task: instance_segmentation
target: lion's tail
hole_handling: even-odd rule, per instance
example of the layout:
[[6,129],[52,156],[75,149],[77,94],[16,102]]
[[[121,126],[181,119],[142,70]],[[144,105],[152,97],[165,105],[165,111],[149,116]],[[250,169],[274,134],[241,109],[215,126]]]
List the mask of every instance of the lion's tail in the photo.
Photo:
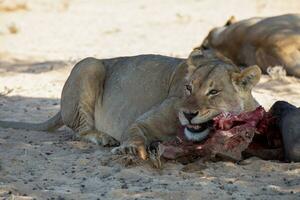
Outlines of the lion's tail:
[[62,119],[61,115],[61,111],[60,110],[57,114],[48,120],[44,122],[40,123],[29,123],[23,122],[5,121],[0,121],[0,127],[5,128],[24,129],[28,130],[43,131],[54,131],[64,125]]

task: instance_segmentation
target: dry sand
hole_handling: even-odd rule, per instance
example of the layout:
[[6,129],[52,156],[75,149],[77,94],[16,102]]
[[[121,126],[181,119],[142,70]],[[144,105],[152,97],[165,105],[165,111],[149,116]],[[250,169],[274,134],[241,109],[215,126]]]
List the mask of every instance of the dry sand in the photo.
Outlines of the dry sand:
[[[0,120],[40,121],[45,120],[59,110],[59,100],[62,86],[75,62],[87,56],[95,56],[100,58],[149,53],[186,57],[193,47],[199,44],[210,28],[223,24],[229,16],[234,15],[241,19],[253,16],[265,16],[300,11],[300,4],[298,0],[291,1],[233,0],[222,1],[200,0],[130,1],[88,0],[1,0],[0,7]],[[282,163],[251,158],[240,163],[223,162],[199,164],[185,166],[174,162],[165,163],[162,170],[154,170],[146,163],[124,167],[119,157],[110,154],[110,149],[75,140],[71,131],[67,128],[63,128],[53,133],[7,129],[0,129],[0,199],[151,199],[196,199],[300,199],[300,163]],[[286,100],[300,107],[300,80],[288,76],[282,80],[273,80],[268,76],[264,76],[254,91],[254,95],[263,106],[268,108],[277,100]]]

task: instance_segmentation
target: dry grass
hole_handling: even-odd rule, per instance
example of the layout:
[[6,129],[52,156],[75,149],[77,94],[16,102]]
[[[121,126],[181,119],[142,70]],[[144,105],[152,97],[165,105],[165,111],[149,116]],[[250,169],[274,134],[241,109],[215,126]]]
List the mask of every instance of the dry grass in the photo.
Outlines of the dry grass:
[[16,34],[21,30],[16,26],[17,25],[13,23],[9,25],[7,26],[9,27],[7,27],[10,34]]
[[268,75],[270,76],[272,80],[283,80],[285,79],[287,74],[286,73],[286,69],[285,71],[284,67],[280,66],[276,66],[272,67],[268,67],[267,70]]
[[23,1],[11,0],[0,0],[0,12],[11,12],[24,11],[29,10],[28,7],[27,3]]

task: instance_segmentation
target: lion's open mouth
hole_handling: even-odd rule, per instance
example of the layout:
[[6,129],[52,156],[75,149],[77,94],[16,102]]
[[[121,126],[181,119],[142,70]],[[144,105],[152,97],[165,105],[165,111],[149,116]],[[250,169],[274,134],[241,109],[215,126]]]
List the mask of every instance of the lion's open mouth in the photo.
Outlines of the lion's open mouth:
[[197,133],[202,132],[207,129],[211,127],[212,127],[213,123],[213,120],[210,120],[204,123],[196,124],[190,124],[186,125],[187,130],[191,132],[192,133]]
[[203,140],[208,136],[212,126],[213,126],[213,120],[210,120],[204,123],[196,124],[189,124],[184,127],[184,134],[188,140],[196,142],[199,142]]

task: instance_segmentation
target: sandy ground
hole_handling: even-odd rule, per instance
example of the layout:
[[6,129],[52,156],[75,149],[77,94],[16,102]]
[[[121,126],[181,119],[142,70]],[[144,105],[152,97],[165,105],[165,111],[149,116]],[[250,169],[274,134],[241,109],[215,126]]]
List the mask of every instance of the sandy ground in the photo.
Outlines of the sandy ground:
[[[45,120],[59,110],[59,100],[62,86],[75,62],[87,56],[95,56],[100,58],[149,53],[186,57],[193,47],[199,44],[210,28],[223,24],[229,16],[234,15],[241,19],[253,16],[265,16],[299,11],[300,7],[299,1],[228,0],[224,1],[200,0],[131,1],[127,0],[114,1],[78,0],[0,0],[0,120],[40,121]],[[0,128],[0,199],[161,199],[165,200],[198,199],[294,199],[300,198],[300,163],[282,163],[251,158],[240,163],[223,162],[188,165],[186,166],[173,162],[164,163],[162,170],[153,169],[146,162],[138,165],[124,166],[120,158],[111,154],[110,149],[75,140],[71,131],[66,128],[50,133]],[[280,80],[274,80],[265,75],[254,90],[254,95],[263,106],[268,108],[277,100],[286,100],[300,107],[300,80],[288,76]]]

